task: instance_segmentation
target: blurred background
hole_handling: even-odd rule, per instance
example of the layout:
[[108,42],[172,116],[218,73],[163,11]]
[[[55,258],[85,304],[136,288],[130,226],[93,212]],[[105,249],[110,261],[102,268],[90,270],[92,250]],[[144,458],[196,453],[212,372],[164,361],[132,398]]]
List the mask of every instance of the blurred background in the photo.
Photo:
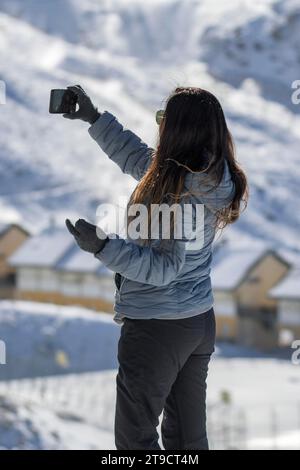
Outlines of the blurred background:
[[89,137],[87,123],[69,121],[48,113],[50,89],[79,83],[102,111],[107,109],[151,146],[155,146],[157,139],[156,110],[163,108],[168,94],[177,86],[197,86],[209,89],[220,99],[235,141],[238,159],[247,173],[250,184],[250,202],[240,221],[217,236],[212,274],[218,330],[218,342],[208,381],[208,424],[212,449],[300,449],[300,367],[292,359],[294,340],[300,340],[300,107],[292,99],[292,84],[300,78],[300,4],[298,0],[121,0],[0,0],[0,78],[6,90],[6,102],[0,105],[0,449],[114,449],[113,424],[115,396],[116,350],[120,327],[112,321],[112,309],[114,288],[112,274],[94,258],[78,250],[64,227],[64,219],[82,217],[95,221],[96,206],[104,202],[119,204],[120,195],[126,200],[135,184],[131,177],[123,175]]

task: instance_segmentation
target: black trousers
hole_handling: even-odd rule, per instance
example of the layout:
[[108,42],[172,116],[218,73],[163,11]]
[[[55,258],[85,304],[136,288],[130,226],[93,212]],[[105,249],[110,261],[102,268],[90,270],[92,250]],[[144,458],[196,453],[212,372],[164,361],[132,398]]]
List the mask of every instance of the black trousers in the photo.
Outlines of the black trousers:
[[118,349],[119,370],[117,376],[117,395],[115,421],[115,441],[117,450],[159,449],[157,427],[159,423],[159,417],[163,410],[163,419],[161,429],[164,450],[208,450],[208,443],[206,429],[206,381],[209,361],[215,345],[215,317],[213,307],[205,313],[185,319],[175,320],[160,320],[156,319],[136,320],[126,318],[122,326]]

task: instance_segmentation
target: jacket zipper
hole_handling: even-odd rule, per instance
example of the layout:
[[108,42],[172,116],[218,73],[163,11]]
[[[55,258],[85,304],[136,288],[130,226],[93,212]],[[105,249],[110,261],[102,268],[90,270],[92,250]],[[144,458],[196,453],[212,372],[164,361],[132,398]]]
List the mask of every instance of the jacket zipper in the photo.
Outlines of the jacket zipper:
[[126,279],[126,278],[122,276],[123,278],[123,279],[120,285],[119,294],[119,300],[121,300],[121,291],[123,286]]
[[121,277],[119,278],[124,278],[121,281],[119,288],[116,284],[117,289],[118,299],[119,301],[121,298],[121,291],[124,283],[126,279],[126,278],[118,273],[117,274]]

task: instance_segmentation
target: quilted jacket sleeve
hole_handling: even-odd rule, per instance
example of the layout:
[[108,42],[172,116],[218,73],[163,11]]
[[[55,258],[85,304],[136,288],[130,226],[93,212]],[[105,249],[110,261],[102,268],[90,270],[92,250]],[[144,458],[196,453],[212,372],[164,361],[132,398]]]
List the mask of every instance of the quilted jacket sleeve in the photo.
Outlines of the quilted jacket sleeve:
[[128,129],[126,129],[122,126],[114,115],[107,111],[104,111],[93,125],[88,129],[91,136],[108,156],[113,161],[120,167],[123,173],[132,175],[136,180],[140,180],[145,173],[151,162],[151,157],[153,149],[147,146],[138,136]]
[[117,238],[113,238],[109,240],[101,251],[95,255],[101,262],[114,272],[117,272],[129,279],[143,283],[159,286],[166,285],[176,278],[184,264],[185,260],[185,241],[179,240],[168,240],[164,247],[140,246],[135,243],[125,240],[117,236]]

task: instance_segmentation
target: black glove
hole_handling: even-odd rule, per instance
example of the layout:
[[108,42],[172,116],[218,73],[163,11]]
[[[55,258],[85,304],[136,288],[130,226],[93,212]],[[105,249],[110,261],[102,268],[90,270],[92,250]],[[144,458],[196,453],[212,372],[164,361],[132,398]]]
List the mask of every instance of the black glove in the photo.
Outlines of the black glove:
[[98,226],[98,228],[94,225],[87,222],[83,219],[79,219],[75,224],[75,226],[71,223],[69,219],[66,219],[66,225],[69,231],[74,237],[78,245],[81,249],[90,253],[96,253],[102,250],[102,249],[109,239],[105,233]]
[[93,104],[91,100],[79,84],[75,86],[68,86],[67,88],[73,92],[77,95],[77,101],[79,108],[77,111],[70,113],[63,114],[63,117],[69,119],[80,119],[91,124],[91,125],[99,118],[100,114],[97,109]]

